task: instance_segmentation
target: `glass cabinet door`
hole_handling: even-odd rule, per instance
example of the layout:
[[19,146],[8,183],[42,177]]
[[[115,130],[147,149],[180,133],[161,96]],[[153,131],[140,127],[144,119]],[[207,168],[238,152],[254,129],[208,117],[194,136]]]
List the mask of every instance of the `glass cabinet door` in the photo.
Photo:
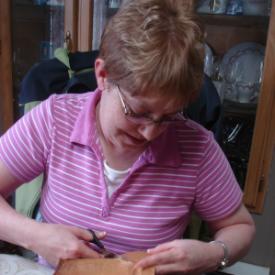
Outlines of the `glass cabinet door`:
[[18,97],[20,90],[20,83],[30,68],[36,63],[52,58],[54,54],[54,50],[59,47],[63,47],[64,37],[64,0],[13,0],[11,8],[12,27],[11,31],[12,39],[12,45],[13,51],[12,55],[13,75],[13,84],[15,104],[15,120],[18,116]]
[[[93,19],[92,42],[92,46],[93,50],[95,50],[99,48],[100,43],[100,39],[104,26],[106,22],[111,16],[115,14],[122,2],[122,0],[94,0]],[[128,0],[123,0],[126,1]]]
[[274,40],[271,29],[274,24],[274,20],[271,10],[271,1],[261,1],[243,5],[238,12],[228,5],[223,11],[204,5],[202,0],[196,8],[205,27],[206,34],[208,62],[208,73],[216,86],[222,101],[223,113],[221,146],[227,157],[238,181],[244,192],[244,201],[250,210],[259,213],[263,210],[264,196],[267,189],[268,176],[266,167],[270,165],[265,158],[269,159],[266,139],[270,136],[272,130],[266,127],[266,122],[258,120],[264,115],[270,122],[273,106],[267,102],[263,103],[263,99],[271,96],[269,75],[271,71],[270,57],[270,48]]
[[[263,70],[269,18],[268,16],[256,16],[236,15],[236,16],[212,14],[200,14],[205,26],[207,37],[207,44],[206,59],[211,60],[207,65],[208,69],[207,72],[215,84],[222,103],[223,115],[222,132],[221,145],[229,161],[237,179],[242,189],[245,189],[247,169],[250,157],[250,153],[258,104],[263,76]],[[231,39],[224,39],[222,33],[226,33]],[[257,25],[257,27],[252,26]]]

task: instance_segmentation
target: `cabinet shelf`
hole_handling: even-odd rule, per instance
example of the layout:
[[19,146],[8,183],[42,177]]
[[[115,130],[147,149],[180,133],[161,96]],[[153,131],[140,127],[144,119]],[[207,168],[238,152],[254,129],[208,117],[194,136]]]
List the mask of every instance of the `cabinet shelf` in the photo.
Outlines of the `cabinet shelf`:
[[230,26],[243,27],[251,28],[250,27],[256,28],[260,27],[261,28],[267,28],[269,23],[269,16],[244,16],[246,15],[240,16],[225,15],[209,14],[200,14],[198,13],[200,19],[203,24],[216,25],[221,25],[226,26],[226,25]]
[[228,100],[224,100],[223,104],[223,108],[225,115],[235,115],[242,117],[251,116],[255,116],[256,114],[257,108],[257,104],[253,103],[241,103]]

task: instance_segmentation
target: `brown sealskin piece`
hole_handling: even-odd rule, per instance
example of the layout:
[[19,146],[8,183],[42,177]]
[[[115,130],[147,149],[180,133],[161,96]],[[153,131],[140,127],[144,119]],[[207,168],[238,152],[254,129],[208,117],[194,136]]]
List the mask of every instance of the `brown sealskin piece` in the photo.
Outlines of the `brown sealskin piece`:
[[54,275],[154,275],[155,271],[153,267],[142,270],[141,269],[133,270],[134,264],[141,259],[146,256],[146,252],[140,251],[131,252],[124,254],[120,257],[116,258],[94,259],[87,258],[83,259],[64,260],[60,262]]

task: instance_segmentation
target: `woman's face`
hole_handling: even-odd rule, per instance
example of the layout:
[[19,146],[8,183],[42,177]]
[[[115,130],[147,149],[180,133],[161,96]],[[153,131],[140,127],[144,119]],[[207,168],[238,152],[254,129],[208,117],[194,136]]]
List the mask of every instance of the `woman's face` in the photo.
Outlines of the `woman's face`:
[[[160,135],[167,127],[168,123],[160,123],[151,121],[149,123],[147,119],[157,121],[170,117],[173,114],[181,110],[182,105],[173,98],[159,97],[154,94],[147,93],[146,95],[132,95],[121,87],[108,82],[106,76],[105,79],[98,77],[98,85],[102,92],[99,111],[99,119],[100,125],[105,141],[121,150],[123,148],[141,149],[145,148],[148,143]],[[135,118],[133,120],[133,114]]]

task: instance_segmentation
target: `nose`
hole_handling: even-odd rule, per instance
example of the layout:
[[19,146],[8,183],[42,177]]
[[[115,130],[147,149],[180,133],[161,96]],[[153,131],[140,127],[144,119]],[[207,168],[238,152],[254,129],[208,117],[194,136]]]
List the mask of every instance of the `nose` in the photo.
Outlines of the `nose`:
[[147,140],[148,141],[150,141],[154,139],[158,136],[164,131],[167,126],[163,125],[156,124],[152,123],[153,124],[142,125],[140,126],[138,130],[139,130],[139,134],[143,136],[143,138]]

